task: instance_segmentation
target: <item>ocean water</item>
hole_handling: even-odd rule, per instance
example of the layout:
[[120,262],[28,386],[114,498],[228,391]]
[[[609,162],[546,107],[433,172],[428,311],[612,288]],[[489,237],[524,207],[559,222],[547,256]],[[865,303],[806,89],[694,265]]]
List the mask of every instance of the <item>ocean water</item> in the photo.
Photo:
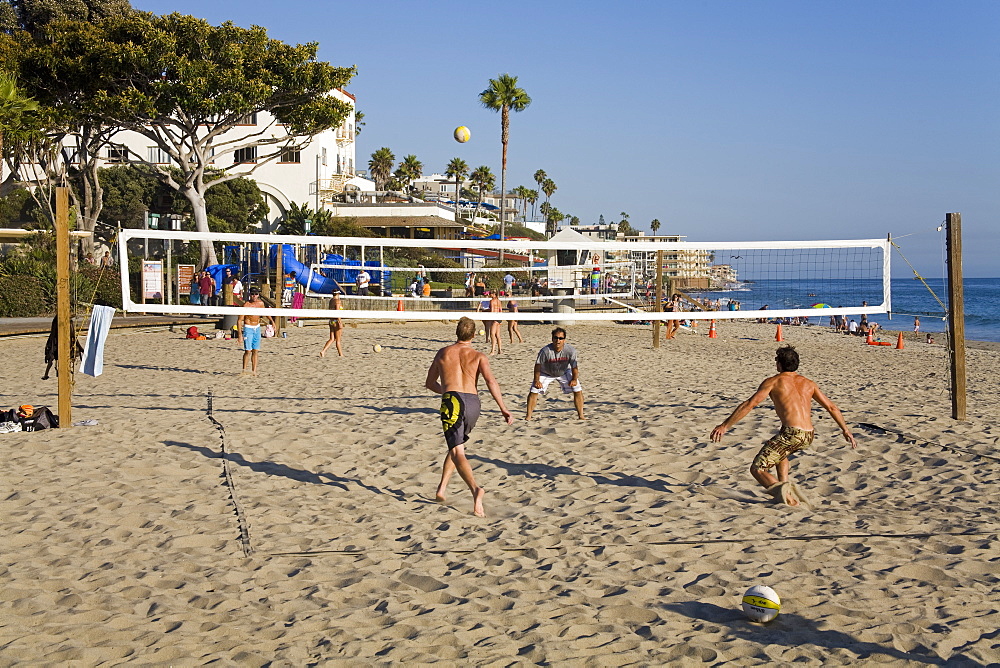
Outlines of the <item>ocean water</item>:
[[[882,303],[882,287],[880,281],[868,280],[846,281],[760,280],[745,285],[741,290],[700,293],[713,299],[733,299],[741,301],[743,310],[757,309],[766,304],[772,309],[783,308],[807,308],[817,303],[824,303],[834,307],[860,305],[866,299],[871,306]],[[892,314],[869,314],[869,320],[877,322],[886,329],[912,330],[915,316],[919,316],[921,332],[946,332],[947,289],[945,279],[926,279],[928,286],[946,306],[940,305],[922,281],[912,279],[891,279]],[[964,279],[965,331],[967,340],[993,341],[1000,342],[1000,278]],[[829,316],[822,316],[822,325],[828,322]]]

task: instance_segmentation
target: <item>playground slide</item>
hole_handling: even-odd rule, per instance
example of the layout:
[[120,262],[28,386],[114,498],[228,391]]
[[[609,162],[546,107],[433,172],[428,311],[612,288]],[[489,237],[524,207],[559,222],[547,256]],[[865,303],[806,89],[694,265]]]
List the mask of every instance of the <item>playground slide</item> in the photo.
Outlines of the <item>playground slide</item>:
[[[331,294],[336,290],[343,290],[337,281],[312,270],[306,265],[298,261],[295,257],[293,246],[283,243],[281,247],[283,255],[282,260],[284,273],[296,272],[295,280],[312,292],[320,294]],[[277,253],[278,246],[272,246],[270,261],[272,267],[276,267]]]

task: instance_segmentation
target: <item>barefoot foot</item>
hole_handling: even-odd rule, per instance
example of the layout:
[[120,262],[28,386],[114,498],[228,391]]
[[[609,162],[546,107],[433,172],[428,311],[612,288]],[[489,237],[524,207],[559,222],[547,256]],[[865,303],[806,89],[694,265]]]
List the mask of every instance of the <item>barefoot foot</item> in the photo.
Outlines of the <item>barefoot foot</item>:
[[485,495],[485,490],[479,486],[473,495],[474,497],[474,515],[481,517],[485,517],[485,513],[483,505],[483,499]]

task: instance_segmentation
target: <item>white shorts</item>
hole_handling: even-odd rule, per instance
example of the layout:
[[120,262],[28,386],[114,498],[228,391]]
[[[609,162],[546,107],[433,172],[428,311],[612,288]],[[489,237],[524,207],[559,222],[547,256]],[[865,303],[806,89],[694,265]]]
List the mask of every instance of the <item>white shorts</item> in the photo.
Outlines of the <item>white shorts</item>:
[[578,379],[577,384],[572,386],[569,384],[572,379],[572,371],[570,368],[563,376],[556,377],[540,374],[539,379],[543,387],[537,389],[533,381],[530,387],[530,393],[540,394],[544,394],[549,386],[553,381],[557,381],[560,385],[564,394],[568,394],[582,391],[582,386]]

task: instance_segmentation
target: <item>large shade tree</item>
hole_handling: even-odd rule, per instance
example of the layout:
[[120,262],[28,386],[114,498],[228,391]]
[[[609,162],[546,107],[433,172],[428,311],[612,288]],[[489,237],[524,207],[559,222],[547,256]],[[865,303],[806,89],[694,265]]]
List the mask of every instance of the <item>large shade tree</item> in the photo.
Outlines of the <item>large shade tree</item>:
[[501,173],[500,237],[504,238],[505,213],[504,208],[506,188],[507,155],[508,151],[510,116],[510,111],[521,112],[531,104],[531,98],[522,88],[518,87],[518,78],[507,73],[499,75],[496,79],[490,79],[488,87],[481,93],[479,99],[485,108],[501,113],[502,166]]
[[[15,77],[9,73],[0,71],[0,155],[3,155],[3,139],[6,132],[19,130],[24,124],[24,115],[37,110],[39,105],[35,100],[25,94],[18,86]],[[3,160],[0,160],[0,183],[3,183]]]
[[[108,18],[129,16],[136,13],[127,0],[0,0],[0,28],[12,50],[0,57],[14,69],[41,104],[40,123],[34,132],[22,135],[19,142],[5,156],[12,168],[10,178],[0,183],[0,192],[8,191],[17,182],[30,181],[42,187],[31,189],[41,207],[52,217],[51,204],[47,195],[50,186],[70,182],[70,198],[77,212],[76,224],[83,229],[92,232],[102,207],[102,193],[98,176],[98,151],[118,128],[101,117],[99,104],[95,104],[94,94],[102,90],[103,71],[95,71],[88,55],[96,45],[99,49],[103,40],[91,36],[100,29],[92,25]],[[129,81],[118,81],[119,88],[129,87]]]
[[[94,34],[78,30],[80,58],[93,75],[89,100],[107,126],[125,128],[141,135],[168,156],[173,166],[150,161],[150,156],[131,153],[133,161],[147,165],[155,176],[189,201],[197,231],[209,232],[205,198],[210,187],[251,174],[262,165],[277,160],[284,152],[303,148],[318,133],[339,126],[350,112],[350,105],[335,98],[332,91],[347,84],[355,72],[353,68],[340,68],[316,60],[317,43],[293,46],[268,37],[264,27],[239,28],[230,22],[214,27],[204,20],[178,14],[160,16],[135,12],[98,21]],[[213,244],[202,242],[202,263],[216,263]],[[260,113],[259,124],[229,133]]]

